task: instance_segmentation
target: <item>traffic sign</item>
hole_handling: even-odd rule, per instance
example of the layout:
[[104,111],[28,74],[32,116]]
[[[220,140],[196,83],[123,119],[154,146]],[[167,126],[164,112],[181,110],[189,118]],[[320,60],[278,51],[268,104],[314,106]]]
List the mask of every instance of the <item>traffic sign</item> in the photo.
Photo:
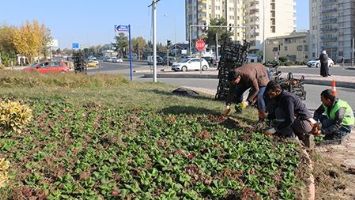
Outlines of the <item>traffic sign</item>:
[[198,40],[197,40],[195,44],[195,48],[199,51],[203,51],[205,48],[205,44],[204,40],[200,39]]
[[72,43],[72,49],[79,49],[80,47],[79,43]]
[[129,25],[115,25],[115,31],[129,31]]

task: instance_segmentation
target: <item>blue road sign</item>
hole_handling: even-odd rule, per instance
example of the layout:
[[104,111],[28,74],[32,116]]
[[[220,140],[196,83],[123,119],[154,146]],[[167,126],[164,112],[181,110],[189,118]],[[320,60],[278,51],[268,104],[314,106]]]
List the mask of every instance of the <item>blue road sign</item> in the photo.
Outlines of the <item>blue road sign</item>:
[[115,30],[118,31],[129,31],[129,25],[115,25]]
[[79,49],[80,47],[79,43],[72,43],[72,49]]

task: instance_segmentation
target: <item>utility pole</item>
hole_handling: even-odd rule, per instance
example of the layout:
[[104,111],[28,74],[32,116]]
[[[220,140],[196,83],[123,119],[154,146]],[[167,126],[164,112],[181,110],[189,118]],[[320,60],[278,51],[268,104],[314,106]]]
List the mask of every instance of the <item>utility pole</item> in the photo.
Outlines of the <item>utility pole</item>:
[[157,56],[156,39],[156,4],[161,0],[153,0],[151,5],[147,6],[149,7],[152,6],[152,13],[153,31],[153,82],[157,82],[157,62],[156,58]]
[[263,0],[263,63],[267,62],[266,61],[266,57],[265,59],[266,53],[265,54],[266,49],[266,46],[265,41],[266,43],[265,38],[265,0]]
[[354,43],[355,45],[354,37],[352,37],[352,42],[351,49],[352,47],[351,56],[351,67],[353,67],[354,63]]

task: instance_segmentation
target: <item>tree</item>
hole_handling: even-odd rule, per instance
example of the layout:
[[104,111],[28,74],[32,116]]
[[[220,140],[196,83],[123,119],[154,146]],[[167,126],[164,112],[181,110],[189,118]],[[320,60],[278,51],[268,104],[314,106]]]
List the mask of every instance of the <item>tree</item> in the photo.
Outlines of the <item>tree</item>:
[[50,51],[49,46],[50,43],[52,42],[53,38],[51,35],[51,34],[50,30],[42,25],[43,30],[43,34],[42,49],[42,53],[46,59],[47,56],[49,51]]
[[14,33],[16,28],[11,26],[1,26],[0,29],[0,65],[2,64],[6,66],[9,66],[11,61],[15,60],[16,56],[16,49],[12,41],[13,39]]
[[135,53],[137,53],[138,57],[138,59],[141,59],[143,54],[144,49],[147,44],[144,38],[142,37],[136,37],[138,38],[133,38],[132,41],[132,45]]
[[34,22],[27,22],[23,25],[14,31],[14,36],[12,39],[12,41],[16,49],[16,52],[27,57],[28,58],[31,63],[33,59],[33,58],[40,55],[43,51],[43,50],[47,44],[48,46],[48,41],[51,39],[49,30],[42,24],[41,26],[37,21],[32,21]]
[[[207,35],[206,42],[209,46],[215,46],[216,42],[216,32],[218,36],[218,42],[219,44],[227,38],[230,38],[232,35],[228,28],[222,27],[224,28],[214,27],[209,27],[207,31]],[[210,25],[213,26],[227,26],[227,21],[223,18],[214,18],[210,20]]]
[[118,52],[119,52],[121,56],[125,56],[126,55],[126,51],[128,47],[128,37],[123,33],[119,33],[119,35],[115,37],[116,43],[113,44],[116,48]]

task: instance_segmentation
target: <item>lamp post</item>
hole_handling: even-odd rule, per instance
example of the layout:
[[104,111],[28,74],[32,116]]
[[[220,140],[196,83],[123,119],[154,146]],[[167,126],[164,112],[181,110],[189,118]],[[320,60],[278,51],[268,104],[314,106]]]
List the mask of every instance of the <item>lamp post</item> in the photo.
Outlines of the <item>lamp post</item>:
[[[214,28],[245,28],[245,26],[237,26],[221,25],[189,25],[189,45],[190,57],[192,54],[192,35],[191,37],[192,33],[192,27],[206,27],[211,28],[209,27]],[[217,45],[217,49],[218,51],[218,47]],[[217,44],[218,46],[218,41]]]

